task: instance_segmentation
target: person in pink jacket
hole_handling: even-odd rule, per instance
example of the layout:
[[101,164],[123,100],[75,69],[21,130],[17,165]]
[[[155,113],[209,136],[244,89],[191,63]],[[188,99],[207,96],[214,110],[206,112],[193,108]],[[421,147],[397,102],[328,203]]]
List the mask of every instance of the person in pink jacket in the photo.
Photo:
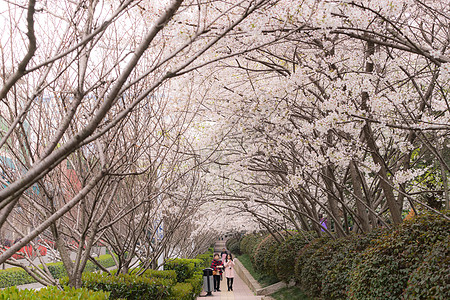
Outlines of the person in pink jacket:
[[228,291],[233,291],[233,283],[235,274],[234,269],[235,264],[233,260],[233,258],[231,254],[228,254],[225,261],[224,266],[224,270],[225,276],[227,279]]

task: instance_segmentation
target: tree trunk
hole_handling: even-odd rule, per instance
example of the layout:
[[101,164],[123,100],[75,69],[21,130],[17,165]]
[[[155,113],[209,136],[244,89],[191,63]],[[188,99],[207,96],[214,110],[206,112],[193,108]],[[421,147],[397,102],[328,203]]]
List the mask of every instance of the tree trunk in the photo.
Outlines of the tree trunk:
[[355,203],[358,212],[358,216],[363,232],[369,232],[370,230],[369,220],[367,210],[366,212],[366,207],[362,204],[363,198],[362,185],[359,179],[359,176],[356,168],[356,164],[354,161],[350,162],[350,173],[354,191],[354,193],[358,199],[357,198]]

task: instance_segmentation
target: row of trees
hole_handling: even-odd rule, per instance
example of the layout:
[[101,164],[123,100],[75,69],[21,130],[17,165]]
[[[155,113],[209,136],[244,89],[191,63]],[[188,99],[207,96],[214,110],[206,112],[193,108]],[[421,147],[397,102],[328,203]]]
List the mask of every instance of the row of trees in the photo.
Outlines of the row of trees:
[[[209,90],[207,103],[219,130],[213,130],[213,134],[225,136],[226,141],[215,156],[216,167],[212,171],[224,180],[211,194],[254,217],[264,229],[271,231],[284,229],[313,230],[333,236],[346,236],[352,231],[368,232],[377,227],[388,227],[398,225],[408,212],[415,213],[423,209],[435,211],[449,207],[449,104],[450,72],[449,31],[450,13],[448,4],[441,1],[305,1],[295,3],[281,1],[271,10],[266,11],[264,17],[255,14],[252,20],[259,30],[256,40],[271,41],[259,49],[222,62],[195,83]],[[252,47],[255,39],[228,38],[244,49]]]
[[[200,173],[206,161],[194,146],[195,136],[190,128],[197,116],[200,102],[192,103],[173,92],[173,80],[229,55],[213,51],[219,46],[223,37],[234,32],[244,19],[270,2],[266,0],[248,0],[235,2],[179,0],[167,1],[131,0],[111,1],[107,0],[53,1],[40,2],[31,0],[24,5],[11,1],[2,4],[2,22],[1,60],[0,119],[2,126],[0,141],[1,156],[0,223],[2,238],[15,238],[16,242],[0,251],[0,262],[23,267],[42,284],[57,284],[47,268],[27,268],[28,263],[34,263],[30,257],[26,263],[12,259],[13,254],[27,244],[46,243],[64,263],[72,286],[80,286],[82,272],[88,260],[92,260],[93,246],[104,245],[116,255],[119,272],[125,273],[139,263],[147,268],[155,268],[160,255],[194,255],[208,246],[216,233],[203,221],[198,221],[205,212],[199,209],[204,202],[206,185]],[[202,224],[202,230],[194,230]]]
[[[82,269],[92,257],[92,247],[101,243],[117,254],[119,272],[128,272],[137,260],[152,269],[161,253],[190,256],[206,247],[219,232],[253,228],[252,219],[268,231],[283,229],[312,230],[334,236],[346,236],[352,231],[367,232],[379,226],[391,227],[401,223],[404,211],[426,209],[436,211],[449,205],[448,176],[450,162],[448,158],[450,59],[449,6],[437,0],[379,1],[264,0],[206,1],[97,0],[28,2],[26,6],[9,1],[5,4],[2,22],[5,34],[1,41],[2,85],[0,92],[1,156],[0,231],[13,230],[21,239],[0,253],[0,261],[25,266],[10,258],[17,250],[38,238],[52,241],[69,274],[71,284],[79,287]],[[44,284],[57,284],[45,269],[26,269]]]

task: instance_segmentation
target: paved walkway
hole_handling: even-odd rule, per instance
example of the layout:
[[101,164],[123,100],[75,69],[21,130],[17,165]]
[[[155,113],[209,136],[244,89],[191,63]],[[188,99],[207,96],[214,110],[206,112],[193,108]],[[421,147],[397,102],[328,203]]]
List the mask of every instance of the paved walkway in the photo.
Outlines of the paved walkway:
[[[263,298],[260,296],[255,296],[253,293],[237,274],[235,276],[233,286],[233,291],[227,292],[227,282],[225,277],[222,281],[220,285],[221,289],[221,292],[212,292],[213,296],[204,297],[204,291],[201,296],[197,298],[200,300],[206,299],[227,300],[260,300]],[[215,245],[215,252],[220,253],[225,246],[225,241],[217,241]]]

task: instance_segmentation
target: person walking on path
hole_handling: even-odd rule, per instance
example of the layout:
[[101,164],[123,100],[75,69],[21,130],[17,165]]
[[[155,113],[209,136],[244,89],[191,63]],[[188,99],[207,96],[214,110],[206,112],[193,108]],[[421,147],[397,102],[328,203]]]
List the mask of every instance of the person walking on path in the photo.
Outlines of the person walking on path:
[[235,275],[234,268],[235,264],[233,260],[233,258],[231,254],[228,254],[226,258],[225,265],[224,264],[225,269],[224,272],[227,279],[228,292],[229,291],[233,291],[233,283]]
[[218,258],[220,257],[218,253],[214,254],[214,258],[211,264],[211,268],[213,269],[214,289],[214,292],[220,292],[220,284],[221,276],[223,272],[223,266],[224,268],[223,262]]

